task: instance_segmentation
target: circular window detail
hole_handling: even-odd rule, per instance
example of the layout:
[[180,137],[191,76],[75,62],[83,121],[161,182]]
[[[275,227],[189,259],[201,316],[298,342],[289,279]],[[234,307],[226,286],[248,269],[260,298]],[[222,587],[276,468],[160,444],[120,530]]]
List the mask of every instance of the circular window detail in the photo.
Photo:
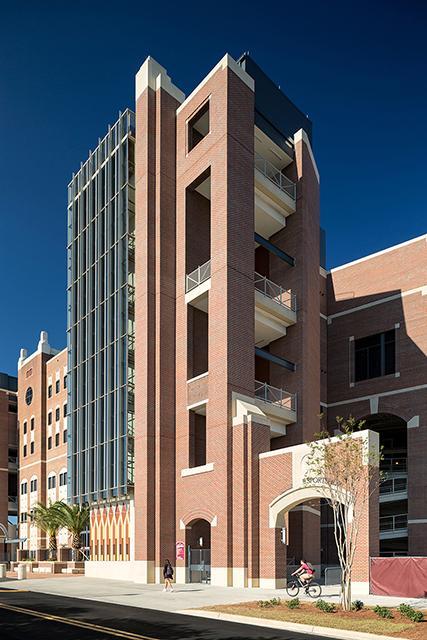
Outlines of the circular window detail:
[[33,391],[31,387],[28,387],[25,394],[25,400],[27,405],[29,405],[32,403],[33,395]]

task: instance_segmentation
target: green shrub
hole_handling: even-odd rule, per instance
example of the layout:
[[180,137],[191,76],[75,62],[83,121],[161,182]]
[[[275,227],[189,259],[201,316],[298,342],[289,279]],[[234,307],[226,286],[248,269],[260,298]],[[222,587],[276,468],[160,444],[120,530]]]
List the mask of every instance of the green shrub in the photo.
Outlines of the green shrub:
[[269,608],[280,605],[281,601],[280,598],[273,598],[269,600],[261,600],[257,603],[259,607],[264,608]]
[[300,601],[298,597],[296,598],[294,598],[288,601],[286,601],[286,606],[290,609],[292,609],[299,608],[300,604]]
[[351,609],[354,611],[359,611],[363,609],[364,605],[363,601],[359,600],[356,600],[352,602]]
[[329,602],[325,601],[321,599],[316,601],[315,606],[322,611],[327,613],[331,613],[335,612],[336,609],[334,604]]
[[409,619],[414,622],[423,622],[424,616],[422,612],[413,608],[409,604],[402,603],[398,608],[399,612],[403,615]]
[[389,619],[393,618],[393,615],[390,609],[386,607],[377,605],[373,609],[376,614],[380,617],[385,619]]

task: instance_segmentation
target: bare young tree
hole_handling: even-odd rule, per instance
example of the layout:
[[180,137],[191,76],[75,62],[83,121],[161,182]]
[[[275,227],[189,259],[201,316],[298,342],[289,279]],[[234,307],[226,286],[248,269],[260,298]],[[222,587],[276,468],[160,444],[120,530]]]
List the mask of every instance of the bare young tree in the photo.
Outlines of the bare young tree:
[[351,417],[345,419],[337,416],[339,431],[337,435],[332,436],[327,432],[318,433],[319,439],[309,443],[309,453],[305,461],[306,467],[304,482],[306,486],[315,486],[319,493],[331,507],[333,514],[334,534],[341,571],[341,605],[345,611],[351,610],[351,584],[353,564],[363,515],[368,507],[370,498],[378,489],[381,478],[379,468],[381,454],[377,447],[372,447],[369,440],[366,436],[367,432],[361,432],[365,422]]

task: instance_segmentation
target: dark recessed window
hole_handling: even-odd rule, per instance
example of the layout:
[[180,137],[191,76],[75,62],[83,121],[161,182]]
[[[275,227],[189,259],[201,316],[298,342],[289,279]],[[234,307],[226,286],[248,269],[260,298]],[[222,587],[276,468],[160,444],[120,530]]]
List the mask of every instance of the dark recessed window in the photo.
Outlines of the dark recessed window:
[[52,437],[48,437],[48,449],[52,449]]
[[26,434],[27,432],[27,423],[28,422],[24,421],[23,426],[23,433]]
[[63,432],[63,443],[66,443],[67,441],[67,430],[66,428]]
[[67,483],[67,472],[62,472],[64,473],[60,473],[59,478],[59,485],[61,486],[65,486]]
[[61,434],[57,433],[55,435],[55,446],[59,446],[60,439],[60,435]]
[[8,407],[8,411],[11,413],[17,413],[17,404],[15,403],[9,403]]
[[67,386],[67,378],[66,374],[63,378],[63,384],[64,390]]
[[51,398],[52,396],[52,385],[49,385],[48,388],[48,398]]
[[60,380],[56,380],[55,388],[55,392],[58,393],[59,393],[60,389]]
[[190,151],[208,134],[210,129],[209,106],[209,102],[206,102],[188,122],[188,151]]
[[56,408],[55,413],[55,420],[58,421],[59,421],[60,417],[60,409],[58,408]]
[[31,442],[30,445],[30,453],[33,454],[34,452],[34,442]]
[[67,415],[67,404],[64,404],[63,407],[63,417],[66,417]]
[[51,425],[52,423],[52,413],[53,412],[49,411],[48,416],[48,425]]
[[37,491],[37,479],[32,479],[30,483],[30,491],[32,492]]
[[22,512],[20,515],[20,522],[22,523],[26,523],[27,521],[27,512]]
[[395,373],[395,329],[363,338],[355,340],[355,382],[387,375]]
[[52,489],[56,488],[56,476],[52,476],[48,477],[48,489]]
[[26,457],[27,455],[27,445],[24,445],[23,448],[23,457]]
[[28,387],[25,394],[25,400],[27,405],[31,405],[33,398],[33,391],[31,387]]
[[30,430],[33,431],[35,426],[34,418],[31,418],[30,425]]
[[21,495],[23,495],[27,494],[27,482],[23,482],[21,485]]

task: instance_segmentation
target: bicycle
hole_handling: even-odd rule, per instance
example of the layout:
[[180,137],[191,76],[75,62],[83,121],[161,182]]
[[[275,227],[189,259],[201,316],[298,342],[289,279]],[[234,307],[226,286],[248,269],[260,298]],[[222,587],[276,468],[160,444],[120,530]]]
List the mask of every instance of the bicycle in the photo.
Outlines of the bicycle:
[[321,587],[318,583],[311,580],[308,584],[304,584],[299,577],[295,577],[297,578],[287,583],[286,590],[287,594],[292,598],[298,596],[300,589],[304,589],[305,593],[312,598],[317,598],[321,596],[322,591]]

